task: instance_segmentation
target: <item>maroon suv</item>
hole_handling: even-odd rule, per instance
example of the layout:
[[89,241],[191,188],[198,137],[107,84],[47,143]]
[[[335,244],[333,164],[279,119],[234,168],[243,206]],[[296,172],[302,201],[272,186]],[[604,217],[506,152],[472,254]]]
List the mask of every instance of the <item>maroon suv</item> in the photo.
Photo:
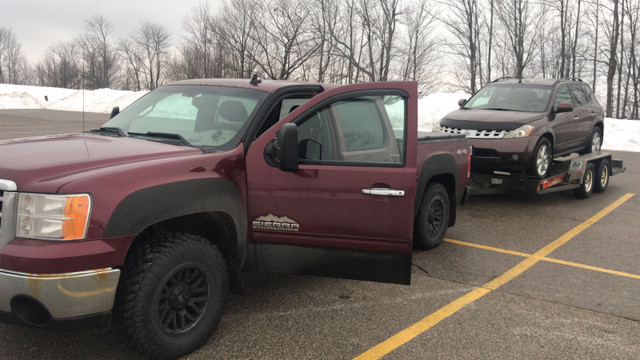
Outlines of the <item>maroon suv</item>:
[[599,152],[602,144],[604,125],[603,111],[588,85],[580,80],[568,79],[527,79],[510,78],[496,80],[481,89],[468,100],[459,101],[460,108],[448,114],[436,126],[435,130],[456,134],[466,134],[473,146],[472,171],[483,172],[494,171],[525,172],[540,178],[546,177],[553,158],[576,152],[582,153]]

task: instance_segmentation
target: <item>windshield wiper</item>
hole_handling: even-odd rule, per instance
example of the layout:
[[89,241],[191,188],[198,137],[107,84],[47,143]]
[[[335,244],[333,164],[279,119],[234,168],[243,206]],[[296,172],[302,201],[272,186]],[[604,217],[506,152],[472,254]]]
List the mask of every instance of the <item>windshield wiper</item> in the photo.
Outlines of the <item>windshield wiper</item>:
[[120,137],[122,137],[126,136],[126,134],[121,128],[115,127],[101,127],[98,129],[93,129],[88,132],[104,132],[110,134],[115,134]]
[[479,109],[486,110],[503,111],[514,111],[516,110],[504,108],[477,108]]
[[158,139],[162,139],[177,140],[183,145],[193,147],[193,145],[181,135],[176,133],[172,133],[154,132],[141,133],[129,132],[129,136],[136,136],[153,138]]

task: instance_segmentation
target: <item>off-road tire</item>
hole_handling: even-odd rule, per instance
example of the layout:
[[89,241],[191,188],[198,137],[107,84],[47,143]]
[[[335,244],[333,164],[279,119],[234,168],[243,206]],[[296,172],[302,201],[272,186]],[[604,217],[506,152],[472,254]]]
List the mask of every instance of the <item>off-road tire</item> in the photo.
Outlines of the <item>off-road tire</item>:
[[531,163],[529,167],[529,173],[534,176],[540,179],[544,178],[548,175],[549,171],[553,158],[553,150],[551,144],[547,138],[544,137],[539,139],[536,145],[532,154]]
[[603,193],[608,186],[611,174],[611,168],[608,160],[605,158],[600,161],[597,166],[595,172],[595,176],[593,192],[598,193]]
[[594,189],[596,180],[595,169],[593,163],[588,163],[585,169],[584,177],[582,182],[579,188],[573,190],[573,195],[577,198],[583,199],[589,197]]
[[122,270],[114,311],[114,325],[131,347],[141,355],[154,359],[174,359],[199,347],[207,340],[220,322],[229,289],[229,277],[226,263],[223,256],[216,246],[202,237],[183,233],[170,233],[156,232],[143,235],[130,251]]
[[437,183],[430,183],[425,190],[415,223],[414,240],[414,246],[421,249],[431,249],[441,244],[448,227],[450,212],[450,200],[447,190],[444,185]]

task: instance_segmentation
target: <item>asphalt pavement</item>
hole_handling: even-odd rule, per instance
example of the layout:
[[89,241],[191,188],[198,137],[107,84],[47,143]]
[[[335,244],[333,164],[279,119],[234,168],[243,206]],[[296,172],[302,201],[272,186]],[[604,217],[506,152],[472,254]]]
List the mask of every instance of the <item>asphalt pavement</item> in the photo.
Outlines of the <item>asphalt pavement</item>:
[[[244,273],[245,295],[231,294],[220,326],[205,345],[184,359],[499,359],[640,359],[640,240],[637,234],[640,220],[640,153],[612,152],[614,158],[623,160],[628,171],[613,177],[606,192],[579,201],[569,192],[538,195],[520,193],[474,196],[459,210],[457,225],[447,231],[445,243],[430,251],[415,251],[413,258],[412,284],[408,286],[314,277],[253,273]],[[0,359],[136,359],[111,328],[80,332],[61,332],[34,328],[0,325]],[[17,110],[0,110],[0,139],[83,130],[78,113]],[[85,114],[85,129],[98,127],[109,115]]]

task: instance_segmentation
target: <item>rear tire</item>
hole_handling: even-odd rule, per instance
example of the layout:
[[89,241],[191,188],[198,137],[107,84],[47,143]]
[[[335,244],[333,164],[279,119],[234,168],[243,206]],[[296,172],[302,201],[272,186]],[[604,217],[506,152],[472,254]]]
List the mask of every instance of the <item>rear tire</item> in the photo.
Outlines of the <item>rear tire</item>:
[[553,153],[551,144],[547,138],[543,137],[544,138],[539,139],[534,149],[533,156],[531,162],[532,162],[529,169],[529,173],[534,176],[541,179],[546,177],[549,171],[550,166],[553,158]]
[[574,190],[574,197],[582,199],[589,197],[594,189],[596,175],[595,174],[595,168],[592,163],[588,163],[586,167],[582,183],[581,183],[580,187]]
[[601,127],[595,126],[590,136],[589,141],[585,148],[579,153],[582,155],[592,153],[600,153],[603,140],[603,133]]
[[423,196],[416,220],[414,242],[414,246],[421,249],[431,249],[441,244],[448,226],[450,211],[450,202],[448,192],[444,185],[437,183],[430,183],[427,187]]
[[611,174],[611,168],[608,160],[605,158],[600,161],[595,171],[595,182],[593,191],[596,193],[603,193],[608,186],[609,181]]
[[114,324],[125,339],[139,354],[155,359],[173,359],[190,352],[202,345],[208,339],[219,323],[224,309],[229,288],[228,272],[224,258],[216,246],[202,237],[180,233],[157,233],[145,234],[136,247],[131,250],[127,257],[121,276],[114,312]]

